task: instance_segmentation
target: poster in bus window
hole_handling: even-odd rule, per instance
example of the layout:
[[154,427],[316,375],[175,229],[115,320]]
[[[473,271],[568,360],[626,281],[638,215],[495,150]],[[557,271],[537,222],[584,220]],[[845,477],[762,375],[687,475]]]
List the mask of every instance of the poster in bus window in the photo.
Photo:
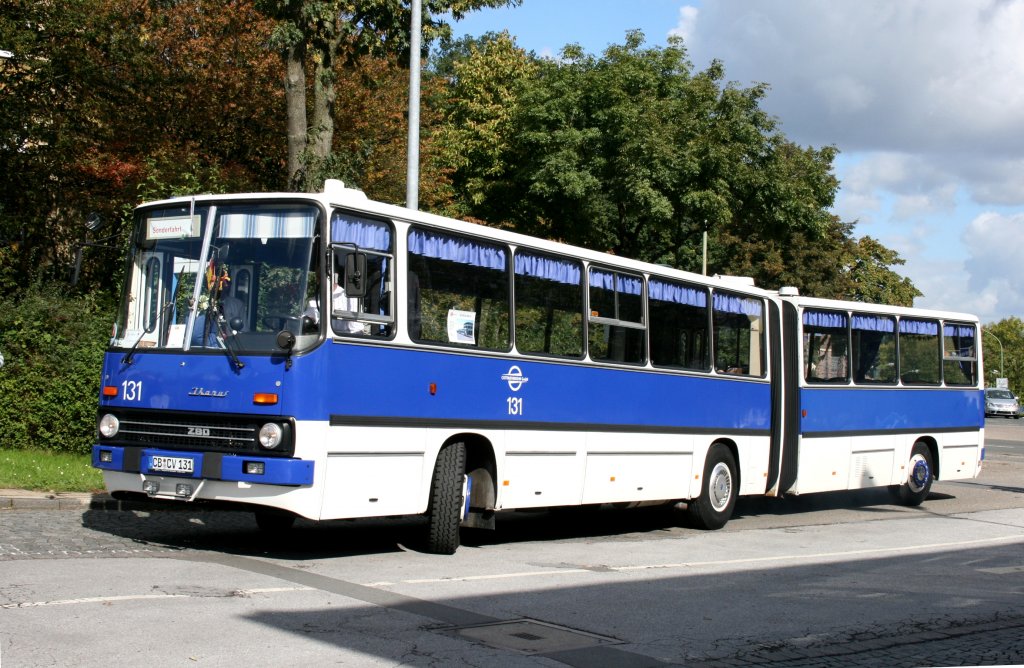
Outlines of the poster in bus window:
[[447,325],[448,341],[457,343],[475,344],[475,340],[476,324],[475,326],[476,314],[474,311],[467,311],[455,309],[448,310]]

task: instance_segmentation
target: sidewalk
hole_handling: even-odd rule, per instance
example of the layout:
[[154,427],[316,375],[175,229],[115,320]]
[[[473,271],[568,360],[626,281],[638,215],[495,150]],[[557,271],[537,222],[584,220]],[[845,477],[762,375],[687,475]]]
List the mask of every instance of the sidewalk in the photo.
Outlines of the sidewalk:
[[83,510],[88,508],[99,509],[108,509],[120,503],[105,493],[53,493],[29,490],[11,489],[0,489],[0,511],[7,510]]

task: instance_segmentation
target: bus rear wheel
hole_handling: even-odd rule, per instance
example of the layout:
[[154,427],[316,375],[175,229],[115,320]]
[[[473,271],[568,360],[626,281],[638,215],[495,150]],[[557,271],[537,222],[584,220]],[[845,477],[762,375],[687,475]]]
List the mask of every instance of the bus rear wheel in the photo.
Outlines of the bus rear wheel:
[[427,552],[437,554],[454,554],[460,544],[459,530],[464,502],[464,489],[466,452],[464,443],[458,442],[446,446],[440,451],[434,468],[428,505],[428,530],[425,548]]
[[722,444],[715,444],[709,451],[705,465],[700,496],[690,501],[687,506],[687,511],[693,525],[700,529],[713,530],[722,528],[731,517],[738,493],[737,485],[738,481],[736,460],[730,449]]
[[903,504],[909,506],[918,506],[927,498],[934,478],[934,466],[931,451],[925,443],[919,442],[914,444],[909,462],[907,480],[897,488],[897,495]]

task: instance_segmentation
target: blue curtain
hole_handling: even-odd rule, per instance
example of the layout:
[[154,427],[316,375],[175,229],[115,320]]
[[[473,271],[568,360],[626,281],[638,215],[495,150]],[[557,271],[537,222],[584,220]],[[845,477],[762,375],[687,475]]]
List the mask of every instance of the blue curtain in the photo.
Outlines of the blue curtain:
[[895,323],[893,318],[885,316],[878,316],[858,314],[852,315],[852,328],[856,330],[884,332],[893,333],[895,330]]
[[683,286],[678,284],[665,282],[657,279],[650,279],[648,285],[650,299],[661,301],[704,308],[707,304],[707,295],[706,290]]
[[515,258],[515,274],[546,279],[551,281],[573,285],[580,285],[581,279],[581,269],[579,264],[571,261],[546,257],[525,253],[516,253]]
[[713,310],[758,317],[762,317],[762,303],[758,300],[721,293],[716,292],[713,296]]
[[339,212],[334,215],[332,222],[331,241],[337,243],[352,243],[361,248],[380,251],[391,251],[391,230],[387,224],[377,221],[363,219]]
[[973,338],[975,337],[975,330],[973,326],[958,325],[946,324],[944,327],[944,335],[950,337]]
[[608,272],[595,269],[590,269],[590,286],[610,290],[616,290],[620,293],[640,296],[642,293],[642,279],[613,272]]
[[506,270],[506,249],[480,243],[469,239],[417,229],[412,229],[409,234],[409,253],[490,269]]
[[803,324],[807,326],[823,328],[845,328],[847,324],[847,315],[843,313],[820,311],[812,311],[808,310],[803,312]]
[[933,321],[914,320],[906,319],[899,320],[899,331],[903,334],[913,334],[938,336],[938,323]]

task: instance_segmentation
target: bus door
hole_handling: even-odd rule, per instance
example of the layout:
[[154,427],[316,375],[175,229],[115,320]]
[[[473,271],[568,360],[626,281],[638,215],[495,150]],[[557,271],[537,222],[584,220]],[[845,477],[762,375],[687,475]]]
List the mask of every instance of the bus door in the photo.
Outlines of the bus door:
[[788,301],[781,301],[781,311],[775,302],[771,302],[771,338],[770,343],[772,351],[772,414],[771,447],[766,495],[779,496],[791,489],[796,480],[799,449],[800,407],[799,383],[800,363],[797,344],[800,333],[799,318],[796,307]]

